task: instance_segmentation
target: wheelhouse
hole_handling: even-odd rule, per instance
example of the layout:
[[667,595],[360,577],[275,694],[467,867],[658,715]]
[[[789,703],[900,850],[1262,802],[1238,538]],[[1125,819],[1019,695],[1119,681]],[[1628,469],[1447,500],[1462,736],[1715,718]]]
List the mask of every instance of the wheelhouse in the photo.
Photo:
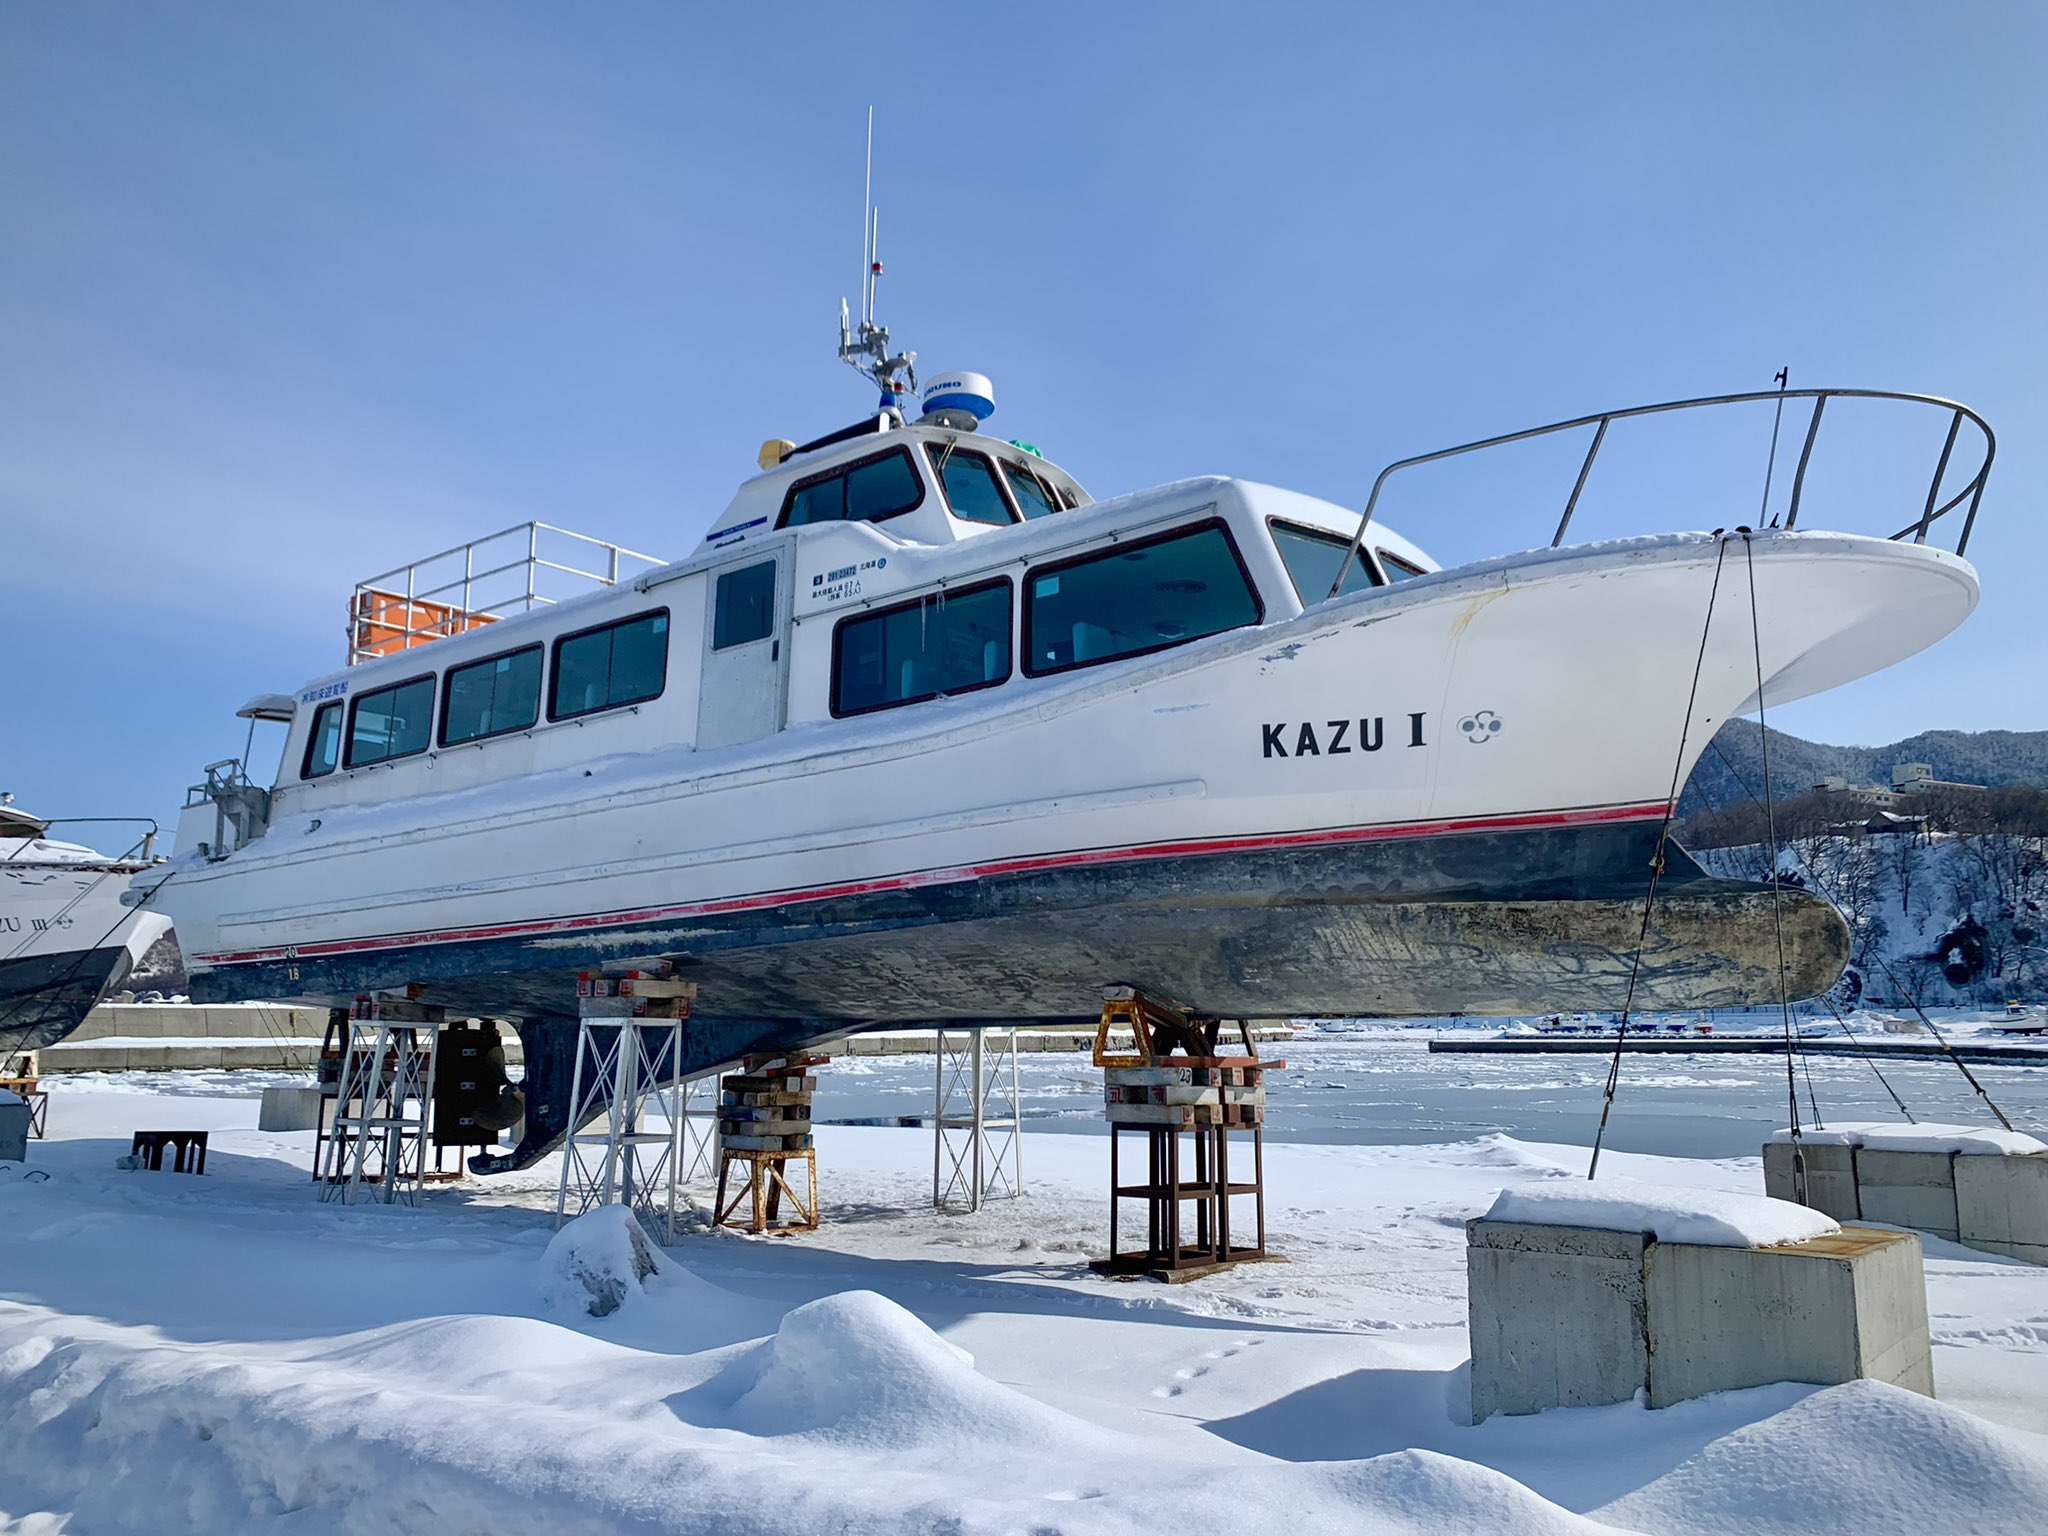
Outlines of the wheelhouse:
[[[555,772],[583,771],[633,753],[764,748],[791,732],[840,730],[902,710],[902,730],[931,729],[925,709],[1001,706],[1011,695],[1087,686],[1106,667],[1134,664],[1434,569],[1424,554],[1382,526],[1355,551],[1356,515],[1330,504],[1250,482],[1203,477],[1100,503],[1030,446],[929,424],[903,425],[888,416],[800,449],[774,443],[690,559],[627,575],[615,546],[589,592],[559,602],[539,599],[529,571],[523,612],[490,607],[473,596],[473,574],[488,564],[471,549],[456,551],[465,577],[456,596],[408,568],[359,587],[349,667],[268,704],[258,717],[289,722],[270,820]],[[363,594],[389,594],[366,620]]]

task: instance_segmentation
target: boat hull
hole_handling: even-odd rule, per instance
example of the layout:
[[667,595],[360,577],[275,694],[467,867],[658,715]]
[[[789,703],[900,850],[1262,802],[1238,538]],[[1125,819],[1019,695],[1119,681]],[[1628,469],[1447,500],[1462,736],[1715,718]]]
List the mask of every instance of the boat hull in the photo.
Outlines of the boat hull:
[[0,1056],[22,1050],[38,1050],[56,1043],[74,1031],[100,999],[120,987],[134,967],[134,958],[125,946],[116,944],[79,951],[50,953],[0,961]]
[[454,1011],[515,1018],[572,1013],[575,972],[636,959],[679,956],[704,1016],[879,1025],[921,1020],[1093,1020],[1106,983],[1132,984],[1231,1017],[1492,1014],[1622,1007],[1633,971],[1639,1008],[1731,1007],[1778,1001],[1777,919],[1786,929],[1785,993],[1806,998],[1834,983],[1849,955],[1846,930],[1832,907],[1803,893],[1710,879],[1674,847],[1638,965],[1648,871],[1662,818],[1586,812],[1404,829],[1347,829],[1211,847],[1089,851],[931,879],[877,882],[765,904],[684,907],[604,921],[569,916],[480,930],[323,944],[194,976],[195,996],[298,995],[336,999],[408,985]]

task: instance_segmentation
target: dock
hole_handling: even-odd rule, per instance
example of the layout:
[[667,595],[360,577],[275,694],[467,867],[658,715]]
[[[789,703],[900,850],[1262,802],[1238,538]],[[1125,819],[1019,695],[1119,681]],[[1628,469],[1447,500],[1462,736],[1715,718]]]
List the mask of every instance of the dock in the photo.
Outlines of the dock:
[[[1937,1060],[1957,1058],[1971,1064],[2020,1065],[2048,1062],[2048,1044],[1957,1041],[1946,1047],[1932,1039],[1903,1041],[1891,1036],[1863,1037],[1858,1042],[1839,1037],[1800,1037],[1795,1037],[1795,1050],[1805,1055]],[[1432,1038],[1428,1046],[1431,1053],[1504,1055],[1613,1054],[1616,1044],[1614,1034],[1602,1036],[1478,1038]],[[1678,1055],[1784,1054],[1787,1044],[1782,1036],[1653,1037],[1629,1035],[1620,1043],[1623,1053]]]

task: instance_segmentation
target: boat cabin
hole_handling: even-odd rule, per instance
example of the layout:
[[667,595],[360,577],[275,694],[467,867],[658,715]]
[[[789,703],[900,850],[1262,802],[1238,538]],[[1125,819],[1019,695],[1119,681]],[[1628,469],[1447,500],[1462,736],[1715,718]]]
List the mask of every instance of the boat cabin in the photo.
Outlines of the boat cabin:
[[461,549],[462,586],[429,586],[410,568],[357,588],[349,666],[286,696],[262,695],[243,714],[289,723],[270,816],[458,790],[657,749],[783,751],[770,738],[870,727],[886,716],[912,731],[933,728],[924,711],[1055,689],[1092,669],[1151,655],[1242,627],[1290,618],[1327,598],[1342,569],[1342,595],[1429,573],[1434,563],[1391,530],[1375,525],[1360,555],[1348,555],[1358,516],[1326,502],[1250,482],[1203,477],[1101,502],[1028,445],[884,413],[806,446],[776,441],[689,559],[662,565],[607,544],[585,594],[556,602],[538,596],[529,567],[524,597],[509,604],[475,602],[476,548]]

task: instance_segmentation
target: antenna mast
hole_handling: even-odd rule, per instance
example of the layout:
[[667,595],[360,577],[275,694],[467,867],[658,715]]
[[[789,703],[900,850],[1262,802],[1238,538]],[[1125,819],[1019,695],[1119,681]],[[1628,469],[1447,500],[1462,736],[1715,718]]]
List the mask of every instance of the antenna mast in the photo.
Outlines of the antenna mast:
[[900,410],[906,396],[916,391],[915,352],[890,355],[889,331],[875,322],[877,281],[884,271],[879,256],[879,212],[873,201],[873,106],[868,109],[861,287],[863,302],[857,331],[851,326],[847,300],[841,298],[839,358],[873,382],[881,392],[881,408]]

